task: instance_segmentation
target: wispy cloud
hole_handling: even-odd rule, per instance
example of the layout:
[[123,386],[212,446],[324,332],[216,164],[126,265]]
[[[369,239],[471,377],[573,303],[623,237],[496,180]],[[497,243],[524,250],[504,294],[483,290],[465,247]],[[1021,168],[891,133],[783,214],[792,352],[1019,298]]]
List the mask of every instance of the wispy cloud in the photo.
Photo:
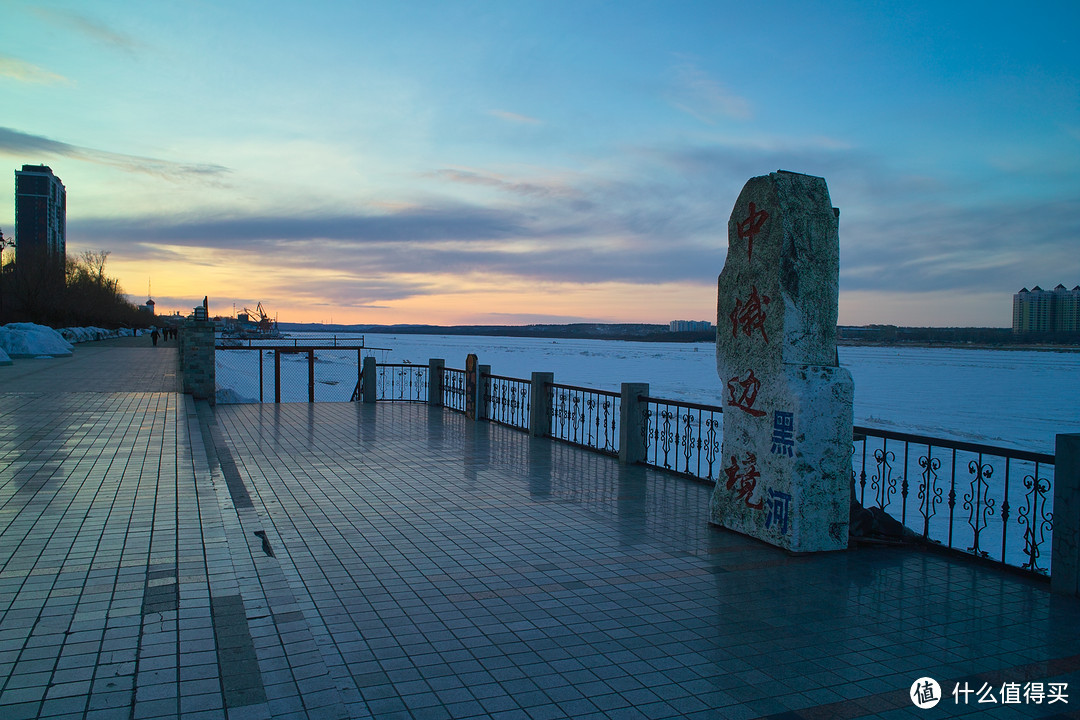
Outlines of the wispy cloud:
[[215,180],[229,171],[227,167],[211,164],[183,163],[154,158],[116,153],[73,145],[42,136],[25,133],[9,128],[0,127],[0,154],[18,157],[24,157],[29,154],[67,157],[92,163],[120,168],[126,171],[153,175],[174,180],[184,178],[199,177]]
[[693,63],[685,60],[675,66],[673,85],[670,100],[675,107],[710,125],[715,124],[720,117],[744,121],[753,119],[753,109],[749,100],[732,92],[727,86]]
[[36,14],[50,22],[69,28],[98,43],[128,52],[134,52],[142,47],[143,43],[129,35],[118,31],[94,19],[78,13],[54,8],[39,8],[32,9]]
[[0,76],[8,77],[21,82],[32,84],[46,85],[71,84],[70,80],[63,76],[44,69],[30,63],[8,56],[0,55]]
[[488,114],[503,120],[514,123],[536,125],[542,124],[542,121],[536,118],[517,113],[504,110],[495,109],[488,111]]

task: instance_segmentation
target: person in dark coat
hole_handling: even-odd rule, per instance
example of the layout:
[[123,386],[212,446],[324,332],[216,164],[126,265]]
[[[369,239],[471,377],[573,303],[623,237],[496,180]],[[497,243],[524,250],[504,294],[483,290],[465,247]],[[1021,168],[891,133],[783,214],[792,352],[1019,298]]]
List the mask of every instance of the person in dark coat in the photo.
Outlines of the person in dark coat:
[[152,342],[155,347],[157,346],[160,333],[159,332],[155,325],[153,328],[152,326],[151,336]]

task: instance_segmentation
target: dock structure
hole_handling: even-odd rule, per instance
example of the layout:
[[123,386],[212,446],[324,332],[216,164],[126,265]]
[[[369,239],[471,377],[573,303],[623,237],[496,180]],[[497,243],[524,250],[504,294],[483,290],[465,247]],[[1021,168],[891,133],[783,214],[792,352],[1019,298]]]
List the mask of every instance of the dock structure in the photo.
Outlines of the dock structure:
[[[617,718],[809,718],[908,717],[933,677],[942,693],[934,718],[978,711],[978,690],[992,689],[1000,716],[1074,716],[1080,697],[1080,603],[1050,593],[1045,583],[971,561],[908,547],[864,547],[836,553],[796,555],[709,524],[710,486],[422,404],[304,403],[209,406],[179,392],[176,350],[136,338],[78,346],[72,358],[21,360],[0,370],[0,718],[66,717],[88,720],[170,718]],[[1043,690],[1043,700],[1002,704],[1013,685]],[[1069,696],[1051,706],[1054,689]]]

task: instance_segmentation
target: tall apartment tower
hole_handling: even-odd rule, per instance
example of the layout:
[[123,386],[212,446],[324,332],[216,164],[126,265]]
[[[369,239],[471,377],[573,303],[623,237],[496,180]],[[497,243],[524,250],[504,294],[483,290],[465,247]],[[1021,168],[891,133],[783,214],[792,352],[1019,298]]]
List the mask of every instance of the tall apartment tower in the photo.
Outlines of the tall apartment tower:
[[15,238],[16,260],[20,268],[45,265],[57,268],[63,273],[66,260],[66,189],[60,179],[54,175],[50,167],[43,165],[23,165],[21,171],[15,170]]
[[1013,333],[1080,333],[1080,285],[1070,290],[1060,283],[1051,292],[1035,285],[1031,290],[1024,288],[1014,295],[1013,304]]

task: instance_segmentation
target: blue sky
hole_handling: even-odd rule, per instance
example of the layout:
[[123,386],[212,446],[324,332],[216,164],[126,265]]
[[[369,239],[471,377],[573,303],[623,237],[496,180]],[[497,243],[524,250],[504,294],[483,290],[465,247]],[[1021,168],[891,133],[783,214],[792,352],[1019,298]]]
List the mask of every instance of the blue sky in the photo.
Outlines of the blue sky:
[[[285,321],[495,323],[714,319],[716,277],[725,258],[727,217],[745,180],[780,168],[824,176],[841,214],[840,323],[1009,326],[1012,294],[1022,287],[1080,284],[1080,4],[1068,3],[684,2],[399,2],[0,2],[0,152],[10,168],[0,179],[13,199],[14,170],[24,163],[48,163],[69,188],[69,251],[108,249],[112,274],[140,301],[149,281],[159,309],[188,309],[207,294],[216,313],[261,301]],[[13,202],[0,204],[0,229],[13,235]]]

